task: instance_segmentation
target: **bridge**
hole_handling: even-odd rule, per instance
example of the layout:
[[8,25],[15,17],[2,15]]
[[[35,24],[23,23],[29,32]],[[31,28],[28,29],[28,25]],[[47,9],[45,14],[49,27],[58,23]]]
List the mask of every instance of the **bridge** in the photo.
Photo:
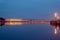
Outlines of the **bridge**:
[[23,19],[19,18],[21,19],[15,18],[17,19],[13,18],[0,18],[0,26],[7,25],[17,25],[30,24],[47,24],[51,25],[55,27],[54,33],[57,34],[58,30],[60,27],[60,21],[59,17],[57,13],[54,14],[54,19],[52,20],[46,20],[34,19]]

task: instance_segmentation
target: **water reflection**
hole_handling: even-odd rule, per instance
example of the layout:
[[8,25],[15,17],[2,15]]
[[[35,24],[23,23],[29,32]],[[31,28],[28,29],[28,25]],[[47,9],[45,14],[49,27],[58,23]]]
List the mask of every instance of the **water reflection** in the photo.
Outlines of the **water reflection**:
[[57,27],[54,28],[54,33],[57,34],[59,29],[59,27],[55,28]]

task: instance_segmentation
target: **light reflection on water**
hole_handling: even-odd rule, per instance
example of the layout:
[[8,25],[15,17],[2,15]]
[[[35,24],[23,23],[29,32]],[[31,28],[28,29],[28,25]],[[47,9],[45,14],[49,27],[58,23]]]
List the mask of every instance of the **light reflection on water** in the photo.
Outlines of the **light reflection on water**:
[[3,26],[1,30],[0,28],[0,39],[3,40],[60,40],[59,36],[60,38],[60,36],[59,32],[56,36],[53,31],[54,30],[52,26],[46,25],[41,25],[43,24],[39,25],[40,24],[37,25],[27,25],[15,26]]

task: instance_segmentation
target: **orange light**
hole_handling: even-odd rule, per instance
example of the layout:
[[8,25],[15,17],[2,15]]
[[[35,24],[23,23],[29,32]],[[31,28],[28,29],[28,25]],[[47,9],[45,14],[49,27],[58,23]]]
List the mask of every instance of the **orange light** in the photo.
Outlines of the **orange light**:
[[4,24],[9,25],[22,25],[24,23],[20,21],[25,21],[21,19],[17,19],[9,18],[5,20],[7,22]]
[[7,25],[22,25],[24,23],[20,22],[14,22],[16,21],[13,22],[12,21],[4,23]]
[[17,19],[11,18],[7,18],[6,21],[24,21],[21,19]]

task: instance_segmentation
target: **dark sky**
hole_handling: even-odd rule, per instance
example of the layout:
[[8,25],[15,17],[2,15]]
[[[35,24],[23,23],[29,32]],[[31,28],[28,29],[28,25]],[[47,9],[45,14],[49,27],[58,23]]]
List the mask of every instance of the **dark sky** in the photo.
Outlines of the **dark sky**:
[[[53,15],[56,11],[59,15],[60,13],[60,0],[0,0],[0,17],[7,18],[20,18],[33,19],[53,19]],[[43,24],[38,24],[36,25],[27,25],[13,26],[3,26],[0,32],[0,40],[50,40],[48,39],[53,40],[60,40],[59,36],[60,37],[59,33],[56,37],[56,35],[54,35],[53,30],[54,30],[52,26],[48,25],[43,25],[45,24],[41,25]]]

